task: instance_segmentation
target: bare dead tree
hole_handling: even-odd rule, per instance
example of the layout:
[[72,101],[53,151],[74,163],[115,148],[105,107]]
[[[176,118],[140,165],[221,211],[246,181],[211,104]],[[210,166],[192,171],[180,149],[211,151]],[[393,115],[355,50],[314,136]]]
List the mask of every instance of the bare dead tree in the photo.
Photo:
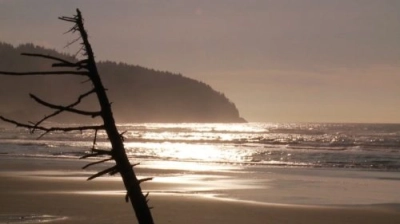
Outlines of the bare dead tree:
[[[87,77],[94,88],[80,95],[76,101],[68,105],[57,105],[47,102],[32,94],[29,95],[34,101],[43,106],[54,110],[53,113],[34,123],[23,123],[0,116],[1,120],[15,125],[18,127],[28,128],[32,134],[37,130],[44,132],[38,137],[40,138],[49,133],[58,131],[63,132],[91,130],[94,134],[92,153],[84,155],[82,158],[96,157],[102,157],[107,156],[108,158],[87,164],[84,169],[88,167],[109,161],[115,160],[115,165],[99,172],[89,177],[88,181],[107,174],[113,175],[120,172],[127,193],[125,198],[126,202],[130,201],[136,215],[137,219],[140,224],[154,224],[153,220],[148,202],[148,193],[144,195],[140,184],[153,178],[138,179],[133,169],[136,164],[131,164],[126,154],[123,142],[124,138],[122,133],[119,132],[116,126],[110,103],[98,72],[92,48],[89,42],[87,33],[84,27],[83,19],[80,10],[77,8],[77,14],[72,17],[59,17],[59,19],[73,24],[72,28],[67,32],[78,33],[79,37],[67,45],[80,41],[81,47],[78,53],[83,52],[85,59],[75,62],[68,61],[64,59],[47,55],[24,53],[22,55],[31,57],[35,57],[53,61],[52,67],[76,70],[12,72],[0,71],[0,75],[25,76],[48,75],[56,76],[65,75],[80,76]],[[101,117],[103,124],[99,125],[64,127],[48,127],[43,125],[43,122],[64,112],[72,113],[84,116],[95,117]],[[96,94],[100,107],[100,111],[85,111],[75,108],[85,98],[93,94]],[[111,144],[111,150],[104,150],[96,149],[97,132],[102,130],[105,131]]]

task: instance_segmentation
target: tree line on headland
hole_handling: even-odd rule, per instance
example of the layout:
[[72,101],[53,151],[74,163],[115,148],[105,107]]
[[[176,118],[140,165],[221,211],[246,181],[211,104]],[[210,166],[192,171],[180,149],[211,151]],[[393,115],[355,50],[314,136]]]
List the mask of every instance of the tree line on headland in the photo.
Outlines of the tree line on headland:
[[[237,107],[222,93],[216,91],[206,84],[202,82],[169,72],[155,70],[133,65],[108,61],[98,62],[98,69],[111,100],[115,116],[118,122],[220,122],[224,123],[233,122],[246,122],[240,116]],[[29,77],[22,79],[15,77],[2,77],[0,84],[0,113],[18,119],[39,119],[47,112],[26,96],[26,92],[33,92],[51,102],[70,102],[71,100],[69,92],[78,92],[90,85],[86,80],[80,80],[75,77]],[[20,71],[33,70],[48,70],[50,62],[30,57],[24,57],[20,55],[23,51],[65,58],[71,60],[76,60],[73,56],[61,53],[31,44],[25,44],[15,47],[6,43],[0,43],[0,70]],[[60,117],[56,122],[82,122],[80,117],[74,117],[74,115],[67,114]],[[94,110],[96,105],[94,100],[87,100],[83,109]],[[76,86],[77,82],[82,84]]]

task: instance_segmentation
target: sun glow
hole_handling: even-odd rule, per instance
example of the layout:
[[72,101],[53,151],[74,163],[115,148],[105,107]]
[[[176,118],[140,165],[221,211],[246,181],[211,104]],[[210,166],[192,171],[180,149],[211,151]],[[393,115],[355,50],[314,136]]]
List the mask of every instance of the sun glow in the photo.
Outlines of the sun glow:
[[220,157],[224,156],[220,154],[222,152],[215,147],[211,145],[190,145],[183,143],[164,143],[163,146],[163,150],[161,150],[160,155],[161,156],[165,158],[172,157],[179,159],[186,160],[192,160],[211,161],[215,161],[222,158]]
[[174,161],[199,162],[230,162],[235,161],[240,162],[244,162],[248,160],[253,151],[229,145],[198,144],[190,143],[178,143],[164,142],[162,143],[130,143],[126,144],[128,155],[134,158],[142,158],[149,160],[162,158],[163,160]]
[[244,139],[247,139],[255,133],[265,132],[265,128],[259,127],[255,125],[239,124],[151,124],[147,126],[143,125],[133,126],[127,134],[125,143],[129,156],[139,158],[151,159],[154,158],[160,158],[168,160],[181,161],[217,162],[230,161],[247,161],[250,152],[234,145],[224,143],[240,142]]
[[[161,169],[184,170],[198,171],[203,170],[211,170],[215,169],[214,165],[238,163],[244,164],[253,162],[253,155],[260,149],[249,145],[258,140],[262,136],[269,134],[268,130],[264,124],[212,124],[178,123],[176,124],[125,124],[124,127],[129,129],[125,136],[125,146],[129,157],[144,162],[158,162],[163,161],[169,163],[161,165]],[[244,144],[250,147],[243,147]]]

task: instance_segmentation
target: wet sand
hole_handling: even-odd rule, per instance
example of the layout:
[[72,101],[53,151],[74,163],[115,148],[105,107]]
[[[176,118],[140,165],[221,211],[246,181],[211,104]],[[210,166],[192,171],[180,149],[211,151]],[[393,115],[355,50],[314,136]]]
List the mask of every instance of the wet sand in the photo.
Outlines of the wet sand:
[[[228,177],[242,172],[244,177],[253,173],[250,167],[250,172],[220,170],[192,169],[170,171],[145,165],[139,170],[139,175],[156,177],[154,181],[143,185],[144,190],[150,191],[150,205],[154,207],[153,212],[156,223],[196,224],[211,223],[231,224],[248,223],[268,223],[272,224],[293,223],[327,223],[384,223],[400,224],[400,208],[395,194],[388,200],[395,189],[399,189],[399,181],[394,174],[388,177],[373,173],[376,178],[363,181],[352,182],[354,175],[367,175],[368,172],[360,173],[352,173],[350,178],[337,177],[329,171],[325,171],[334,181],[327,181],[320,172],[316,175],[314,170],[297,170],[288,176],[283,169],[272,169],[264,174],[274,179],[260,180],[263,186],[234,179]],[[66,159],[61,160],[47,159],[0,157],[0,223],[33,223],[41,221],[60,223],[137,223],[129,203],[125,203],[123,186],[118,177],[108,177],[90,181],[84,181],[94,170],[84,171],[79,169],[86,162]],[[342,205],[335,203],[312,204],[306,202],[319,202],[314,198],[306,200],[295,198],[291,204],[289,198],[294,195],[308,197],[307,186],[294,188],[293,185],[300,185],[323,179],[315,189],[311,188],[311,192],[315,191],[315,195],[326,195],[325,202],[335,198],[335,192],[330,191],[338,186],[331,186],[339,180],[349,184],[359,184],[369,191],[358,191],[362,194]],[[355,203],[363,197],[367,197],[378,203],[362,204]],[[368,189],[374,189],[375,195],[371,194]],[[339,194],[342,197],[353,194]],[[337,202],[346,202],[343,198]],[[319,193],[315,190],[321,188]]]

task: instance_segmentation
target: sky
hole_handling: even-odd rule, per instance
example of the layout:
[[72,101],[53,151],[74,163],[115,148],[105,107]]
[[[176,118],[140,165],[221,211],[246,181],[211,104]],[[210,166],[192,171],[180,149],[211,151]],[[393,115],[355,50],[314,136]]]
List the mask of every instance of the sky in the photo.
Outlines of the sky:
[[176,73],[205,82],[218,91],[223,92],[238,108],[242,117],[252,122],[343,122],[400,123],[400,1],[395,0],[216,0],[34,0],[0,0],[0,41],[16,45],[29,42],[73,54],[76,49],[63,47],[75,37],[65,33],[71,24],[58,20],[58,16],[72,16],[78,7],[82,12],[97,60],[109,60],[128,63]]

